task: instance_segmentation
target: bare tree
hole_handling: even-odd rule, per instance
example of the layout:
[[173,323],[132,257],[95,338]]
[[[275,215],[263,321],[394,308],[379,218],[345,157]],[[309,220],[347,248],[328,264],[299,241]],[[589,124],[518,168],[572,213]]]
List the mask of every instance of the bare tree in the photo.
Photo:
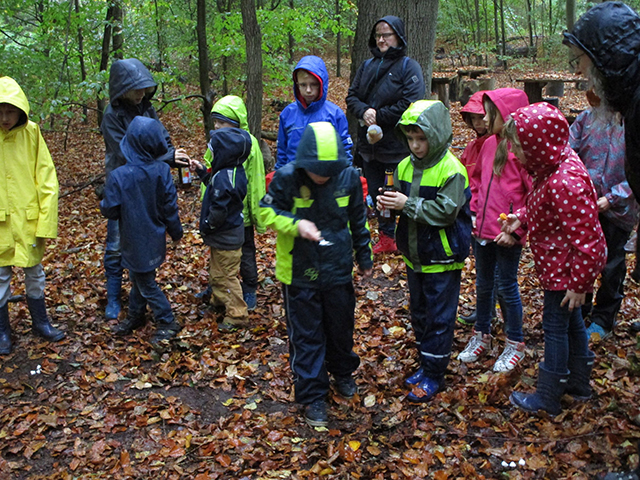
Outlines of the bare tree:
[[241,0],[241,10],[243,22],[243,29],[246,41],[246,70],[247,76],[246,83],[248,120],[250,132],[259,140],[261,135],[262,111],[263,84],[262,79],[262,56],[261,33],[256,14],[255,0]]
[[207,40],[206,31],[206,4],[205,0],[197,0],[197,15],[196,30],[198,49],[199,81],[201,94],[203,98],[203,103],[201,109],[203,116],[203,122],[207,139],[210,131],[213,129],[213,123],[210,115],[215,94],[211,89],[209,77],[209,61]]

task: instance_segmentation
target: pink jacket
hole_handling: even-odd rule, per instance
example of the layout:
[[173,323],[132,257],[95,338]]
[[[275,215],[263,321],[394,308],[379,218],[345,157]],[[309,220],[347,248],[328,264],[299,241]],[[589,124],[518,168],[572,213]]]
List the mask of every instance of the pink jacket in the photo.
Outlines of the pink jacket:
[[606,262],[607,252],[605,239],[598,219],[597,196],[594,186],[584,165],[569,145],[569,125],[560,111],[548,103],[538,103],[520,109],[513,114],[527,162],[525,166],[534,178],[533,189],[524,208],[515,214],[529,226],[529,239],[539,278],[544,289],[556,291],[571,290],[577,293],[592,292],[593,284]]
[[[478,239],[492,240],[501,232],[501,226],[498,220],[501,213],[513,213],[525,205],[526,197],[531,188],[531,178],[514,155],[510,154],[507,162],[500,176],[494,174],[493,165],[499,139],[498,135],[491,135],[483,144],[470,184],[472,196],[471,205],[471,210],[476,216],[476,227],[472,234]],[[528,98],[523,91],[511,88],[504,88],[493,91],[489,91],[485,93],[495,104],[505,121],[519,108],[528,105]],[[526,232],[524,227],[517,230],[514,236],[522,246],[525,242]]]

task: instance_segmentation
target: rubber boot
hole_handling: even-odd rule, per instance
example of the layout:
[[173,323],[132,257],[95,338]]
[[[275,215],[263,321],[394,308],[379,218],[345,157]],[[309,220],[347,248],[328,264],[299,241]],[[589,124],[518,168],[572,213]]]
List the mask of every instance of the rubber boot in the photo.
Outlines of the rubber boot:
[[6,355],[10,354],[12,349],[11,336],[11,328],[9,320],[8,303],[5,303],[0,309],[0,355]]
[[27,303],[32,319],[32,330],[38,335],[51,342],[56,342],[66,337],[65,333],[52,326],[47,315],[45,303],[45,299],[35,299],[27,296]]
[[570,356],[568,364],[569,372],[569,376],[565,393],[571,396],[578,401],[586,401],[590,399],[592,395],[592,390],[590,386],[590,378],[594,363],[595,355],[592,351],[589,356]]
[[121,298],[122,276],[108,276],[106,285],[107,287],[107,300],[108,302],[105,311],[105,316],[107,320],[117,319],[121,310]]
[[520,392],[513,392],[510,396],[510,400],[512,404],[528,412],[535,413],[542,410],[553,416],[560,414],[561,410],[560,400],[565,391],[569,373],[561,374],[553,373],[545,369],[544,362],[540,363],[538,383],[536,392],[531,394],[527,394]]

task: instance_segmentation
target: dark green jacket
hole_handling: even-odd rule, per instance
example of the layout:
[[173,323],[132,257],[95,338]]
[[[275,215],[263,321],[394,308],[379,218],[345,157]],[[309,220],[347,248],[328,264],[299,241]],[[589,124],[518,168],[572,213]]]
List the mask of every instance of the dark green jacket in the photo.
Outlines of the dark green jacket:
[[[277,246],[276,278],[285,284],[303,288],[325,289],[351,282],[352,278],[354,256],[361,269],[371,268],[373,264],[361,184],[358,172],[350,167],[340,138],[331,124],[326,121],[309,124],[302,136],[295,161],[277,170],[269,187],[269,191],[261,202],[261,214],[264,224],[278,231]],[[301,238],[298,232],[298,222],[303,219],[312,221],[321,232],[325,242],[318,243]],[[307,174],[305,170],[331,179],[321,185],[316,184]]]
[[[408,266],[417,272],[430,273],[462,269],[469,250],[471,234],[471,218],[469,206],[471,196],[466,169],[449,150],[452,134],[449,112],[440,101],[422,100],[412,104],[404,113],[398,125],[418,125],[424,133],[429,145],[429,150],[425,158],[419,159],[412,154],[399,164],[395,173],[394,183],[398,189],[408,197],[400,216],[396,231],[396,242]],[[398,136],[404,137],[401,131]]]

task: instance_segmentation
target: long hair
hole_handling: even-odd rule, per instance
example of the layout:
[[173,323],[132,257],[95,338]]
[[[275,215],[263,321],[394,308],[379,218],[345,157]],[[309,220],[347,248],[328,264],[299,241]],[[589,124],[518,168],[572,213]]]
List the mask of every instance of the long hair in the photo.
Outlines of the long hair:
[[494,160],[493,170],[496,175],[500,175],[507,162],[509,156],[510,150],[512,151],[517,150],[522,151],[522,147],[517,134],[517,128],[513,118],[509,118],[504,125],[501,134],[501,140],[497,148]]
[[489,97],[485,95],[483,101],[483,105],[487,116],[489,121],[488,124],[488,133],[491,135],[493,131],[494,124],[498,114],[500,113],[497,107],[493,101]]

